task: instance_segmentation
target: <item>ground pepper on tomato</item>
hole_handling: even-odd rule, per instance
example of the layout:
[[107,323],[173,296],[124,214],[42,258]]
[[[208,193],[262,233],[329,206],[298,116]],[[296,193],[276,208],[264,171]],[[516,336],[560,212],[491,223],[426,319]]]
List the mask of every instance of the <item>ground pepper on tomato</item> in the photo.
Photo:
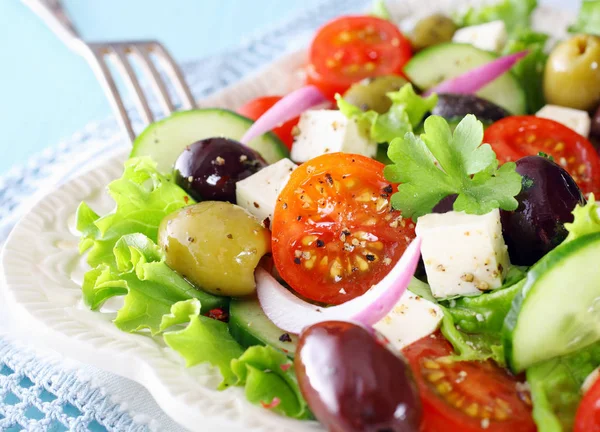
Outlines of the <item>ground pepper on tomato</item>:
[[274,262],[281,277],[300,295],[314,301],[329,304],[339,304],[363,294],[386,275],[401,256],[415,236],[413,221],[403,219],[401,214],[391,208],[390,195],[396,188],[383,178],[384,165],[365,156],[343,153],[331,153],[315,158],[298,167],[292,174],[286,186],[280,193],[272,221],[272,246]]

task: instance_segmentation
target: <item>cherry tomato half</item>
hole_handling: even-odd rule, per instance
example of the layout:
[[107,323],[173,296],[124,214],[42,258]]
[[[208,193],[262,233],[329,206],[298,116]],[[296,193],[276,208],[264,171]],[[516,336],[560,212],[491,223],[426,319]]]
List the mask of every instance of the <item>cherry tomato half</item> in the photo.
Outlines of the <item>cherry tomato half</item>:
[[309,84],[314,84],[328,97],[333,98],[336,93],[342,94],[354,83],[366,78],[383,75],[402,74],[403,67],[412,56],[411,46],[409,41],[404,37],[396,25],[386,20],[369,16],[346,16],[332,20],[319,29],[311,45],[309,53],[309,64],[307,68],[307,80]]
[[489,143],[495,151],[500,162],[513,161],[529,155],[537,155],[540,151],[553,156],[555,161],[568,171],[577,183],[584,194],[600,192],[600,158],[591,143],[585,138],[566,126],[552,120],[531,116],[511,116],[498,121],[491,125],[485,132],[484,142]]
[[452,362],[446,357],[453,353],[452,345],[439,332],[416,341],[402,351],[410,364],[419,388],[423,409],[423,423],[420,432],[479,432],[483,430],[487,432],[536,432],[536,427],[531,415],[531,402],[528,392],[517,390],[517,380],[507,371],[491,361],[481,362]]
[[[280,96],[268,96],[264,97],[260,97],[250,101],[238,109],[238,113],[255,121],[260,117],[277,102],[283,98]],[[284,143],[290,150],[294,140],[292,130],[298,123],[300,117],[297,117],[288,121],[275,128],[272,132],[276,134]]]
[[271,225],[273,258],[279,274],[299,294],[314,301],[331,304],[339,304],[361,295],[385,276],[397,261],[415,236],[413,222],[402,218],[399,212],[390,209],[390,197],[397,188],[388,183],[383,176],[383,164],[364,156],[345,153],[332,153],[320,156],[303,164],[292,173],[289,181],[279,196]]
[[574,432],[600,432],[600,380],[597,380],[585,394],[578,408],[575,419]]

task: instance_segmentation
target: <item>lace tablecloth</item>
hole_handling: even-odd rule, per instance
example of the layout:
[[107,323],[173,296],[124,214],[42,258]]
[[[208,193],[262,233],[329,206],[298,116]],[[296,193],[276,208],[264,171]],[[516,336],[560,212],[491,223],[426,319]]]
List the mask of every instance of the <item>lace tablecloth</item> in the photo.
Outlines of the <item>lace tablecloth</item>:
[[[57,353],[43,352],[10,337],[10,324],[2,310],[2,302],[0,297],[0,431],[7,432],[29,431],[162,431],[168,432],[184,430],[163,413],[145,389],[133,381],[63,358]],[[83,170],[97,159],[127,145],[113,117],[90,125],[76,135],[30,159],[26,165],[16,167],[0,179],[0,242],[4,241],[19,217],[49,190]],[[369,4],[369,0],[323,0],[317,6],[275,26],[250,40],[239,48],[218,56],[183,65],[184,72],[196,98],[200,99],[236,81],[284,53],[305,43],[316,27],[340,13],[362,10]]]

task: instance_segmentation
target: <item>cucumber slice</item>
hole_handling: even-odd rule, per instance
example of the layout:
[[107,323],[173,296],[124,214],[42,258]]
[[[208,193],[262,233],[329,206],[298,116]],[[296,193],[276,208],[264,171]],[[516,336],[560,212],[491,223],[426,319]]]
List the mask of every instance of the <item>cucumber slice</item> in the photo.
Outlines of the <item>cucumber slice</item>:
[[513,371],[519,372],[536,363],[573,352],[600,339],[600,267],[597,260],[600,255],[600,232],[582,237],[555,249],[543,258],[529,270],[524,288],[514,299],[510,311],[504,321],[503,342],[508,363]]
[[[476,67],[490,62],[497,58],[495,54],[481,50],[469,44],[445,43],[424,50],[415,55],[404,67],[404,71],[411,81],[420,88],[426,90],[446,80],[462,74]],[[519,82],[512,72],[508,72],[500,77],[476,94],[504,108],[513,114],[524,114],[526,110],[526,99],[525,94]]]
[[[158,164],[159,172],[170,172],[176,160],[185,147],[201,139],[215,137],[225,137],[237,140],[241,139],[248,128],[252,125],[253,121],[234,112],[227,110],[214,108],[176,112],[169,117],[149,125],[135,140],[130,157],[151,156]],[[260,153],[265,160],[270,164],[289,156],[287,148],[273,133],[269,132],[251,141],[248,146]]]
[[293,358],[296,350],[298,339],[296,335],[289,334],[291,341],[286,341],[279,339],[286,333],[273,324],[264,313],[257,299],[251,299],[241,300],[237,299],[231,301],[229,311],[230,315],[229,324],[230,333],[242,346],[247,347],[255,345],[270,345],[285,352],[288,356]]

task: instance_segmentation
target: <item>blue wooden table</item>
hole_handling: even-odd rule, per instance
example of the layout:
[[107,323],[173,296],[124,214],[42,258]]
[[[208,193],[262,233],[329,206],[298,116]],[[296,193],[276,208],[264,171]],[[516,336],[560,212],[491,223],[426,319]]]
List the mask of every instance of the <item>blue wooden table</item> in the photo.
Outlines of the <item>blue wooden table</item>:
[[[94,76],[85,61],[67,49],[26,6],[18,0],[0,0],[0,150],[0,176],[12,166],[24,162],[33,154],[66,138],[88,123],[111,115],[110,107]],[[302,8],[314,6],[319,0],[66,0],[62,0],[85,40],[111,40],[145,38],[154,38],[163,42],[179,63],[215,54],[238,45],[247,37],[297,12]]]

